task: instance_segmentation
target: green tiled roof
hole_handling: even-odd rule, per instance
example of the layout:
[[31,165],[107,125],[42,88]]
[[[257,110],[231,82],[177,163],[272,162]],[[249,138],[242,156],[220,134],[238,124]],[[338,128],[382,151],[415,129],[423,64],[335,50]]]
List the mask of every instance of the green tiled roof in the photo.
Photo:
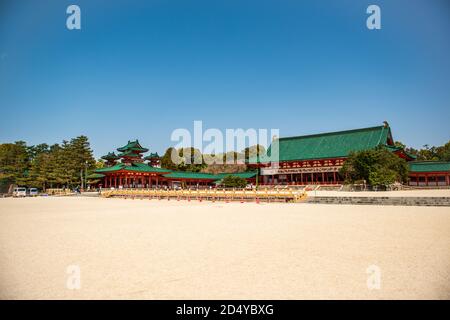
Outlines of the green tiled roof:
[[119,157],[129,157],[134,158],[141,157],[141,155],[140,154],[135,152],[132,150],[128,150],[118,154]]
[[[350,152],[371,149],[381,145],[386,145],[392,142],[392,138],[390,126],[380,126],[351,130],[325,133],[292,137],[280,138],[273,141],[267,152],[268,156],[261,156],[259,162],[271,162],[270,156],[272,153],[272,149],[276,150],[277,144],[279,149],[279,161],[304,160],[308,160],[328,158],[335,158],[346,157]],[[256,158],[249,159],[249,163],[256,163]]]
[[147,172],[166,173],[171,172],[171,170],[160,168],[150,166],[144,163],[134,163],[131,165],[126,165],[122,163],[109,167],[102,168],[95,170],[96,173],[113,172],[121,170],[125,170],[137,172]]
[[449,172],[450,170],[450,162],[438,161],[413,161],[408,163],[411,172]]
[[155,153],[149,153],[151,154],[143,158],[146,160],[155,159],[159,159],[160,157],[157,152]]
[[129,150],[142,152],[146,152],[149,150],[146,148],[144,148],[140,145],[138,140],[134,140],[136,141],[128,141],[127,145],[117,149],[118,151],[122,152],[129,151]]
[[417,156],[407,152],[404,150],[403,149],[403,148],[391,145],[385,145],[385,148],[390,151],[393,152],[401,151],[406,155],[412,160],[417,158]]
[[101,176],[105,176],[101,173],[115,172],[116,171],[124,170],[136,172],[149,172],[162,173],[165,177],[175,179],[194,179],[215,180],[219,180],[229,175],[236,176],[247,179],[252,178],[256,175],[256,172],[225,173],[214,174],[206,173],[192,172],[172,171],[168,169],[153,167],[147,164],[143,163],[134,163],[131,165],[127,165],[120,163],[113,166],[97,169],[94,174],[100,174]]
[[162,168],[154,167],[144,163],[133,163],[132,166],[126,166],[124,169],[126,170],[140,172],[147,172],[166,173],[171,172],[171,170]]
[[115,165],[114,166],[101,168],[95,170],[96,173],[108,172],[112,172],[121,170],[124,166],[125,168],[125,164],[120,163]]
[[116,160],[120,158],[113,152],[110,152],[106,155],[101,157],[102,159],[107,160]]

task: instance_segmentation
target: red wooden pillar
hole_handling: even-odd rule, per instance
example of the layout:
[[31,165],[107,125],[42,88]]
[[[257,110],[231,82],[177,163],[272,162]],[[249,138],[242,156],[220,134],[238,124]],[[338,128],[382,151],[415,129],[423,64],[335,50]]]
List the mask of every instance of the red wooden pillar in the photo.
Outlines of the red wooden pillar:
[[426,186],[428,186],[428,174],[426,174],[425,177]]
[[333,171],[333,183],[336,184],[336,173],[337,172]]

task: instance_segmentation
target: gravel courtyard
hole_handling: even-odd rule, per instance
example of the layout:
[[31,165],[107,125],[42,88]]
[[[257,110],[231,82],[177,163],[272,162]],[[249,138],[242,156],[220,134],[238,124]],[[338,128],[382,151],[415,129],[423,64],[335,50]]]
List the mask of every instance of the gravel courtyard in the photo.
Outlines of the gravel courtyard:
[[[303,204],[232,203],[161,200],[132,200],[79,197],[39,197],[22,199],[0,198],[0,299],[389,299],[450,299],[450,207],[346,206]],[[79,289],[70,286],[75,276],[79,281]]]

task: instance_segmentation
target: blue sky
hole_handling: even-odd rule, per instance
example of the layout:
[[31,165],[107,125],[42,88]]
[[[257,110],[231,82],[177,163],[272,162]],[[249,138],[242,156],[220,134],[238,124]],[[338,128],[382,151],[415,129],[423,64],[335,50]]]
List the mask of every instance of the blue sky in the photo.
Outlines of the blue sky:
[[[24,140],[30,144],[59,142],[83,134],[88,136],[97,157],[136,138],[152,151],[162,152],[171,144],[170,135],[175,128],[193,128],[193,120],[202,120],[204,128],[279,128],[281,137],[379,125],[386,119],[393,129],[394,138],[414,147],[443,144],[450,139],[450,58],[450,4],[444,0],[337,1],[195,0],[104,1],[82,0],[38,1],[1,1],[0,9],[0,142]],[[81,7],[82,30],[69,31],[66,27],[66,7],[75,3]],[[381,7],[382,30],[369,31],[366,27],[366,7],[374,3]]]

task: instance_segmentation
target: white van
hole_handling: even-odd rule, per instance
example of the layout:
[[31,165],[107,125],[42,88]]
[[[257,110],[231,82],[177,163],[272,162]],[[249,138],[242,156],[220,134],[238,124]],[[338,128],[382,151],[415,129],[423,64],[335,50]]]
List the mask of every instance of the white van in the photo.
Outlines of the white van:
[[29,188],[29,196],[37,196],[38,194],[38,189],[36,188]]
[[16,187],[13,192],[13,197],[25,197],[26,195],[26,188],[24,187]]

